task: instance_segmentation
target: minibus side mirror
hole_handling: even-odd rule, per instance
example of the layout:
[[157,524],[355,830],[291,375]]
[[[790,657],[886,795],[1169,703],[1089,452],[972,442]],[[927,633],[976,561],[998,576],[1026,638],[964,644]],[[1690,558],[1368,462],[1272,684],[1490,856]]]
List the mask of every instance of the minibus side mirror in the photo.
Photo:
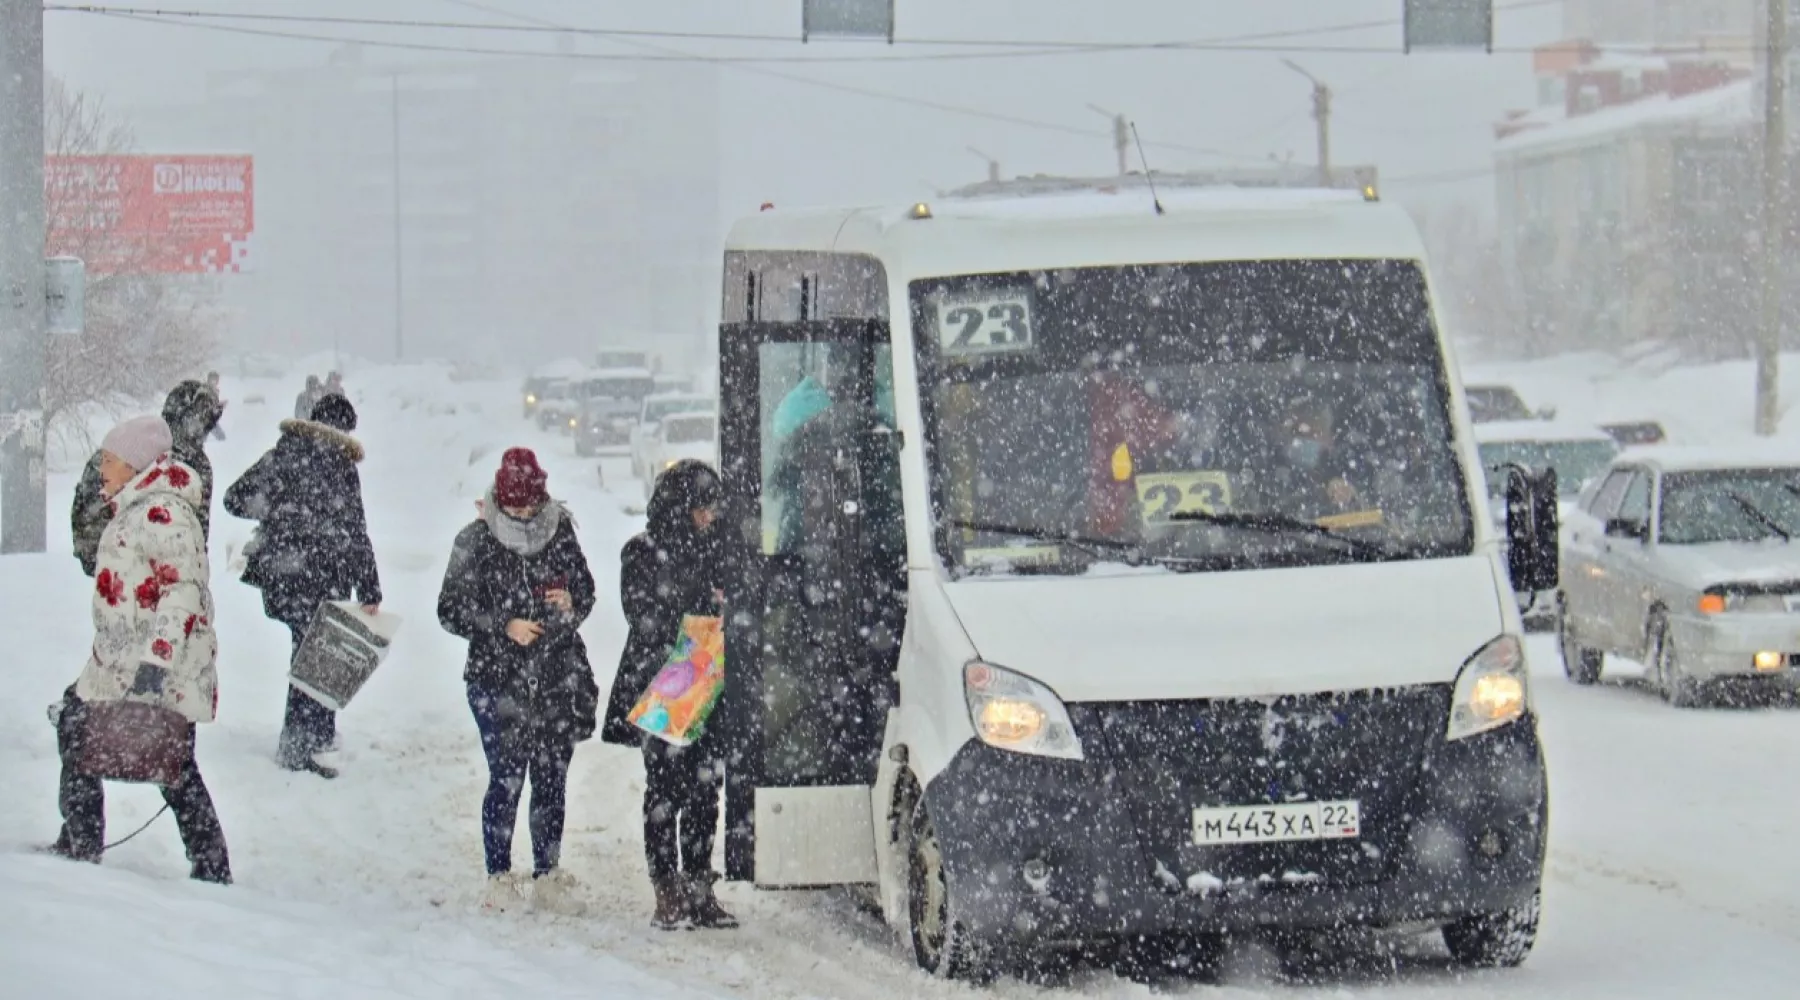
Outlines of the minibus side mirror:
[[1537,475],[1522,465],[1507,466],[1506,525],[1508,541],[1508,570],[1515,592],[1534,593],[1555,588],[1559,583],[1560,561],[1556,477],[1553,468]]

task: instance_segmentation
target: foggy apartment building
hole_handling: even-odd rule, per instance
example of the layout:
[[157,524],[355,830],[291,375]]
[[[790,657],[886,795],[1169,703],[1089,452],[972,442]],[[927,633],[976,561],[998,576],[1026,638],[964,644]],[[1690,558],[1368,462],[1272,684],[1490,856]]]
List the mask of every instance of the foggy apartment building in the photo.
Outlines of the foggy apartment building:
[[1766,0],[1563,0],[1563,38],[1584,39],[1604,45],[1654,45],[1692,42],[1710,35],[1749,37],[1764,14]]
[[1530,351],[1625,348],[1648,343],[1670,344],[1698,357],[1741,354],[1757,308],[1753,251],[1759,223],[1758,126],[1752,60],[1695,49],[1659,55],[1640,49],[1613,52],[1584,41],[1543,46],[1534,55],[1539,76],[1557,81],[1539,92],[1555,97],[1534,110],[1513,112],[1496,127],[1497,220],[1512,298],[1519,308],[1518,346]]
[[140,147],[159,152],[238,150],[255,156],[257,220],[253,272],[224,282],[230,324],[226,351],[296,353],[334,349],[383,360],[395,356],[397,319],[406,356],[531,363],[567,356],[588,359],[603,342],[652,343],[678,368],[696,362],[709,343],[719,264],[717,81],[713,69],[700,64],[607,64],[554,58],[378,65],[351,46],[315,67],[216,74],[199,104],[131,111]]

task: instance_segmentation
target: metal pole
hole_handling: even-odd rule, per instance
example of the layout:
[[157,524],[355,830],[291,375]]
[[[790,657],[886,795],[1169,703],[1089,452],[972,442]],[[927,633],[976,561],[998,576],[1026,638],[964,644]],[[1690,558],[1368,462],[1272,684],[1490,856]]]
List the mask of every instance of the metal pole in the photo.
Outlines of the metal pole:
[[1308,80],[1312,85],[1313,116],[1316,124],[1317,166],[1320,186],[1328,188],[1332,186],[1332,175],[1330,155],[1330,122],[1332,93],[1328,85],[1301,66],[1291,60],[1283,58],[1283,64]]
[[1118,161],[1118,172],[1121,177],[1129,174],[1129,152],[1130,144],[1129,123],[1125,114],[1113,112],[1093,104],[1088,104],[1089,109],[1108,118],[1112,122],[1114,146]]
[[1786,128],[1785,117],[1788,45],[1786,16],[1788,0],[1767,0],[1767,38],[1762,176],[1762,225],[1761,322],[1756,345],[1755,430],[1758,435],[1773,436],[1779,423],[1778,374],[1782,324],[1782,267],[1785,255],[1786,201]]
[[1332,174],[1330,150],[1330,123],[1332,94],[1330,88],[1322,82],[1315,82],[1314,93],[1314,113],[1317,129],[1317,148],[1318,166],[1321,187],[1328,188],[1332,187]]
[[43,9],[41,0],[0,0],[0,553],[46,552],[45,432],[46,292],[45,279],[46,221],[44,191],[45,140],[44,135]]
[[392,136],[394,283],[394,348],[396,361],[404,358],[404,323],[402,239],[403,223],[401,200],[401,169],[399,79],[397,72],[391,79],[391,126]]

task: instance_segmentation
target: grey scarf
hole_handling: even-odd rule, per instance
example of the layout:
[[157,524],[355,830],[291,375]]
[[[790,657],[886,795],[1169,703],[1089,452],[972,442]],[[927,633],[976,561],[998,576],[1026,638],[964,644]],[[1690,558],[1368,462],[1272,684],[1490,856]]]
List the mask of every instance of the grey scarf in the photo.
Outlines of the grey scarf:
[[496,501],[490,488],[482,507],[482,519],[486,522],[495,538],[507,549],[521,556],[529,557],[537,554],[549,545],[557,533],[565,513],[563,506],[555,500],[546,501],[529,521],[521,521],[507,515]]

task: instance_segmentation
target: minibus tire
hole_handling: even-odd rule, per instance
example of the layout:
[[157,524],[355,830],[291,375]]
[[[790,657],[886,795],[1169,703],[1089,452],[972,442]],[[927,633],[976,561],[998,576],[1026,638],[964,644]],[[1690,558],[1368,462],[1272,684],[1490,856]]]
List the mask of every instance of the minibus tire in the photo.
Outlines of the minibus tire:
[[922,799],[913,808],[908,849],[908,930],[918,966],[935,978],[969,982],[984,986],[996,977],[989,950],[977,942],[958,916],[957,900],[944,871],[941,846]]
[[1444,942],[1453,959],[1460,965],[1470,968],[1513,968],[1525,962],[1535,944],[1541,907],[1541,889],[1523,905],[1494,913],[1470,915],[1442,927]]

